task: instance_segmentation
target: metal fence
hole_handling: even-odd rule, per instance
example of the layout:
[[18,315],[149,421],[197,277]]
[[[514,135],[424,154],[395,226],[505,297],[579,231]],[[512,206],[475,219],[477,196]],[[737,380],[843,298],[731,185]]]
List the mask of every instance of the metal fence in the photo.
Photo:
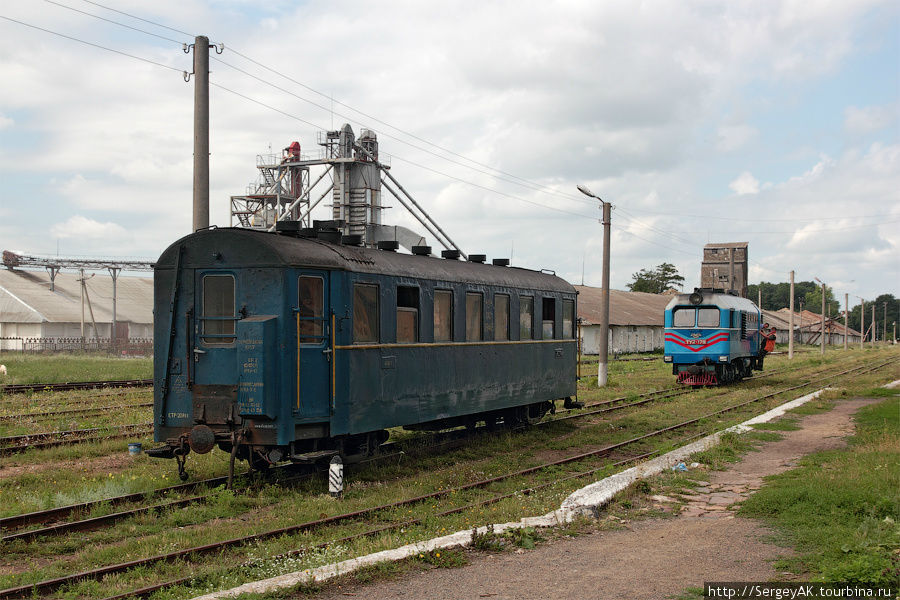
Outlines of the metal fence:
[[153,338],[136,338],[112,340],[108,338],[90,339],[78,337],[72,338],[23,338],[21,344],[21,352],[28,354],[53,353],[104,353],[119,356],[150,356],[153,351]]

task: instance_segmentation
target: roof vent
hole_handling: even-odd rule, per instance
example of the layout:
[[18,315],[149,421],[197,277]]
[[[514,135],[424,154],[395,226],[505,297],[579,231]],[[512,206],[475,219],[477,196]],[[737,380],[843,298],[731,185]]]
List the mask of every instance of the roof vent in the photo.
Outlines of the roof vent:
[[441,253],[442,258],[454,260],[458,260],[460,256],[459,250],[443,250]]
[[477,263],[484,263],[486,260],[486,255],[482,254],[471,254],[468,258],[469,263],[470,262]]
[[300,229],[300,222],[293,220],[284,220],[275,222],[275,232],[284,235],[295,236],[299,235]]
[[300,228],[298,232],[299,237],[304,238],[316,238],[317,234],[316,230],[313,228]]
[[358,234],[351,234],[347,235],[341,235],[341,242],[343,245],[354,246],[362,246],[362,236]]
[[430,256],[432,250],[431,246],[425,245],[419,246],[412,246],[411,250],[414,255],[421,256]]
[[313,228],[316,230],[342,230],[345,225],[345,220],[313,220]]
[[394,240],[385,240],[377,242],[377,248],[380,250],[392,251],[396,251],[399,247],[399,243]]
[[317,239],[326,242],[334,244],[340,244],[342,235],[340,231],[319,230],[316,234]]
[[492,264],[496,266],[502,266],[507,267],[510,263],[510,259],[506,258],[496,258],[492,260]]

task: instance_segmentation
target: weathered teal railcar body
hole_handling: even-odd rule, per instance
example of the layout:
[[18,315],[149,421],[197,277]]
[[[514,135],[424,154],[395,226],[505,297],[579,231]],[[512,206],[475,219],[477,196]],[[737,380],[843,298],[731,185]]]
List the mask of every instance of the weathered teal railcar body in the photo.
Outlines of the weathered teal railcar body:
[[[516,410],[543,414],[550,402],[576,394],[575,289],[554,275],[523,269],[443,259],[338,244],[318,239],[239,229],[209,229],[182,238],[164,252],[155,266],[154,438],[174,450],[208,451],[214,443],[227,450],[237,443],[247,458],[272,462],[320,450],[370,447],[390,427],[437,427],[512,416]],[[436,292],[445,304],[435,307]]]

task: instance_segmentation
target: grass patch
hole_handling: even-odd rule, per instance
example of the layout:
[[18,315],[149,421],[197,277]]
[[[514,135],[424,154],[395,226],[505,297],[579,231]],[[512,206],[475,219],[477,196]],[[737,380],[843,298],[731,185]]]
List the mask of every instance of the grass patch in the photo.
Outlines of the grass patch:
[[785,534],[800,552],[800,556],[779,565],[827,582],[871,583],[896,586],[900,581],[900,489],[900,402],[893,398],[860,410],[856,417],[857,431],[848,449],[822,452],[803,457],[800,467],[770,478],[763,488],[743,503],[739,514],[765,519]]
[[125,358],[110,357],[105,355],[36,355],[4,354],[0,361],[7,366],[8,376],[0,378],[0,384],[24,384],[87,381],[140,379],[152,378],[152,358],[147,357]]

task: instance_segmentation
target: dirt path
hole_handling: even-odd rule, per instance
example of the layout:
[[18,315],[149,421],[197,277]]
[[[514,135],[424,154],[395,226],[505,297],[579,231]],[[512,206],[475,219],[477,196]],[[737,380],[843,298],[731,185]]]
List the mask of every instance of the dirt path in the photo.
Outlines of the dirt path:
[[627,530],[600,532],[548,544],[528,552],[477,556],[470,565],[457,569],[440,569],[386,582],[329,589],[318,599],[336,600],[358,595],[369,600],[402,598],[446,600],[479,599],[505,600],[542,598],[563,600],[620,598],[657,599],[675,596],[689,587],[701,587],[704,581],[764,581],[775,576],[771,560],[790,552],[764,540],[772,533],[756,521],[737,517],[731,507],[761,487],[763,477],[790,469],[804,454],[844,446],[853,429],[852,414],[873,400],[844,401],[828,412],[803,418],[800,430],[785,432],[782,440],[765,444],[726,471],[710,472],[709,483],[696,491],[679,517],[633,522]]

